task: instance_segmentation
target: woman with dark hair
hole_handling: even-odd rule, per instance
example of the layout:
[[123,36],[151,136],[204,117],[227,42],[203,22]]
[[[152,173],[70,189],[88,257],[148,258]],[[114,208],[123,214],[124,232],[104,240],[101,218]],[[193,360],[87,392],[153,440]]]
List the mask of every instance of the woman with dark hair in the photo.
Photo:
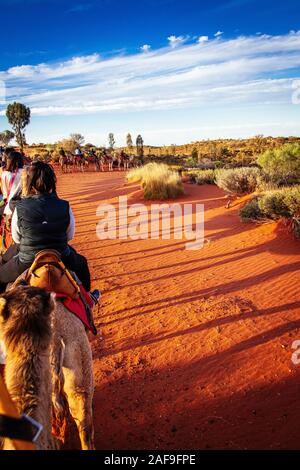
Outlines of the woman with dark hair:
[[39,160],[24,168],[22,178],[22,198],[17,203],[12,219],[12,236],[14,241],[18,246],[18,253],[9,260],[4,256],[5,263],[0,268],[0,283],[5,284],[15,281],[19,275],[31,266],[37,253],[46,249],[52,249],[58,251],[65,266],[76,273],[86,291],[90,291],[90,274],[86,258],[77,253],[68,243],[74,237],[75,229],[75,222],[72,210],[68,202],[59,198],[56,192],[56,176],[51,166]]
[[10,151],[6,153],[5,169],[1,176],[1,184],[3,199],[6,204],[4,211],[4,215],[8,216],[12,216],[12,211],[9,204],[11,200],[15,195],[21,191],[21,182],[23,163],[23,159],[22,155],[18,152],[14,151]]

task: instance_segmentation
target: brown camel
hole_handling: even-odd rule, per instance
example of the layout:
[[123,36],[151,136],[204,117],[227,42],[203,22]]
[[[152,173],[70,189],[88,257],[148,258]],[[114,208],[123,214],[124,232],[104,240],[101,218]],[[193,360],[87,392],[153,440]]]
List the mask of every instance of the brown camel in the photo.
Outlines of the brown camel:
[[[8,390],[16,404],[20,413],[25,413],[43,425],[43,430],[36,444],[38,449],[44,450],[58,448],[57,442],[51,434],[52,410],[54,411],[54,418],[60,422],[65,418],[67,412],[66,405],[67,400],[70,412],[77,425],[83,450],[94,449],[93,436],[92,405],[93,387],[92,357],[90,347],[83,324],[59,302],[55,302],[52,296],[43,289],[32,287],[18,287],[8,291],[0,297],[0,338],[4,343],[6,354],[5,378]],[[4,449],[12,449],[11,441],[5,440]]]
[[[51,432],[51,375],[50,352],[52,333],[51,323],[53,318],[54,302],[46,291],[36,288],[20,288],[5,293],[0,300],[0,336],[5,346],[6,354],[5,379],[8,390],[20,413],[25,413],[43,425],[43,430],[37,443],[37,449],[54,449],[55,445]],[[14,449],[11,441],[5,440],[4,449]]]

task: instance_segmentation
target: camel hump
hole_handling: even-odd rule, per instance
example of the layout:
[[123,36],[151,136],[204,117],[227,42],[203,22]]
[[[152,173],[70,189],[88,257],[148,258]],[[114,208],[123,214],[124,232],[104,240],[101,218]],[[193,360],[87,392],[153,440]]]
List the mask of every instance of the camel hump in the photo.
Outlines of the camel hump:
[[77,299],[79,296],[80,289],[77,283],[71,274],[67,269],[61,260],[60,254],[54,250],[43,250],[37,254],[33,263],[26,275],[25,279],[29,285],[46,289],[47,291],[65,295],[73,299]]

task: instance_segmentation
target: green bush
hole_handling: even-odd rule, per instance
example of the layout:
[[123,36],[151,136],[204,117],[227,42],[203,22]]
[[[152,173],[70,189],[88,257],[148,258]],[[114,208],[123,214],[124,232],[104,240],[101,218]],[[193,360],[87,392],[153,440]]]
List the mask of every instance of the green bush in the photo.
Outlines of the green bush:
[[264,214],[261,210],[259,206],[258,199],[254,198],[245,205],[240,211],[240,217],[243,222],[264,219]]
[[257,162],[268,176],[269,176],[271,180],[279,185],[285,185],[294,184],[300,181],[300,144],[296,143],[291,143],[285,145],[280,148],[267,151],[257,158]]
[[290,213],[292,217],[299,218],[300,214],[300,186],[296,186],[291,188],[285,189],[285,202],[286,204],[289,208]]
[[257,191],[259,191],[265,193],[265,192],[278,190],[280,187],[277,183],[271,180],[269,176],[264,173],[261,173],[261,175],[258,180],[257,185]]
[[216,184],[221,188],[231,193],[238,194],[251,193],[255,191],[257,187],[261,177],[261,171],[257,168],[244,167],[242,168],[218,170],[215,172],[216,180]]
[[277,220],[281,218],[289,218],[291,215],[290,210],[286,202],[286,194],[282,191],[273,192],[267,193],[259,199],[258,204],[260,210],[264,214],[270,219]]
[[244,206],[240,211],[240,216],[242,221],[258,220],[278,220],[283,218],[290,219],[293,223],[293,227],[294,233],[297,238],[300,238],[300,186],[296,186],[294,187],[287,187],[280,190],[267,192],[257,197]]

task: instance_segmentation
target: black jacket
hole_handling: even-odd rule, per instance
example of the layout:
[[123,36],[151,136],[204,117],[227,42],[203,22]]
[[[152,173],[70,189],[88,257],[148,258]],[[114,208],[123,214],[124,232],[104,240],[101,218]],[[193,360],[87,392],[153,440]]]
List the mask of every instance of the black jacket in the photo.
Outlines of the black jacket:
[[32,263],[36,254],[40,251],[46,249],[55,249],[63,255],[67,255],[69,251],[67,236],[67,230],[70,223],[69,206],[68,202],[58,198],[56,194],[40,194],[30,197],[24,198],[17,202],[16,206],[18,218],[18,226],[21,237],[19,253],[19,259],[21,263],[28,264]]

